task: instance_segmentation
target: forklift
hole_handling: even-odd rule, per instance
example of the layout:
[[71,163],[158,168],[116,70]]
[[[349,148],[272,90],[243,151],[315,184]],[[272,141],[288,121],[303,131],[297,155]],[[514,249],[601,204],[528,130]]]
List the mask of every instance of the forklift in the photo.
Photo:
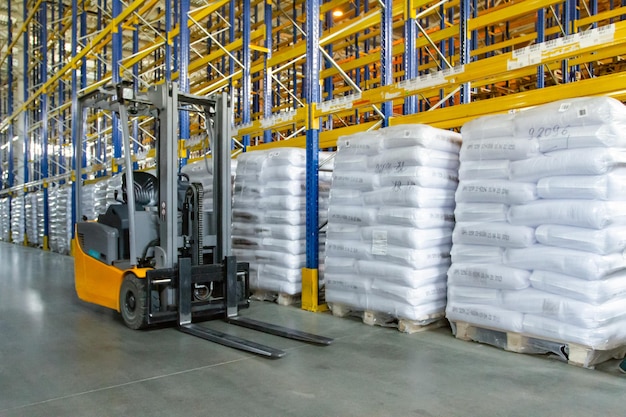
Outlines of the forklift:
[[[82,180],[80,172],[76,174],[75,189],[76,218],[75,237],[72,242],[75,266],[75,286],[78,297],[82,300],[118,311],[126,325],[132,329],[141,329],[160,324],[176,324],[178,330],[220,344],[269,358],[279,358],[285,355],[284,351],[203,326],[197,322],[219,318],[230,324],[322,346],[331,344],[332,339],[240,316],[240,310],[249,307],[249,264],[240,262],[232,254],[231,231],[231,109],[228,96],[224,93],[203,97],[180,92],[176,83],[167,83],[150,88],[144,93],[136,93],[129,85],[121,83],[110,87],[102,87],[80,97],[78,101],[79,116],[86,122],[89,109],[105,110],[116,114],[121,128],[124,153],[121,204],[112,205],[94,221],[81,218]],[[212,210],[204,211],[202,186],[179,175],[178,115],[180,110],[198,113],[210,144],[214,193]],[[133,172],[128,116],[151,116],[155,122],[156,162],[156,175],[141,171]],[[75,145],[76,161],[82,161],[85,123],[79,123],[78,141]]]

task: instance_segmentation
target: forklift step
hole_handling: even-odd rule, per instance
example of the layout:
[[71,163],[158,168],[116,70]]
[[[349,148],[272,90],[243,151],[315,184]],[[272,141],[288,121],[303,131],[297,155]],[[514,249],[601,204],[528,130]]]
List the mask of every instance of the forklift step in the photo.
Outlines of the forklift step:
[[179,330],[185,333],[207,340],[229,347],[252,353],[273,359],[277,359],[283,357],[286,353],[284,351],[250,341],[239,337],[203,327],[195,324],[185,324],[178,327]]
[[326,346],[332,343],[333,339],[284,327],[239,316],[235,317],[225,319],[230,324],[236,325],[270,334],[292,339],[308,343]]

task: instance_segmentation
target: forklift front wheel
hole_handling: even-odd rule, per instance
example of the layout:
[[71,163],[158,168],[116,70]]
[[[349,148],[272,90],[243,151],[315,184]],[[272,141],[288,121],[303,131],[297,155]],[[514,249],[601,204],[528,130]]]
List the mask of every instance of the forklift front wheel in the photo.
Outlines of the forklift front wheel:
[[124,279],[121,286],[119,299],[120,303],[120,311],[123,319],[127,327],[135,330],[147,327],[147,303],[145,282],[132,274],[128,274]]

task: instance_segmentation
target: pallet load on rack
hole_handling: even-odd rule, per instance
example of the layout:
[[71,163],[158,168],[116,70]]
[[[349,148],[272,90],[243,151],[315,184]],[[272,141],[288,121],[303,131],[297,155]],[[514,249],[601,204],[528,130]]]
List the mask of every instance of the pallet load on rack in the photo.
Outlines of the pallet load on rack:
[[56,186],[51,188],[49,195],[49,221],[50,249],[55,252],[62,254],[69,254],[71,237],[71,205],[72,191],[70,186]]
[[10,198],[2,198],[0,201],[0,241],[10,242]]
[[29,193],[24,197],[25,203],[25,215],[26,237],[29,245],[34,246],[38,246],[42,243],[39,239],[38,233],[38,229],[37,204],[37,197],[36,193]]
[[[297,301],[297,297],[301,292],[301,269],[305,266],[306,236],[306,219],[305,215],[306,201],[305,185],[306,171],[306,150],[299,148],[279,148],[245,153],[239,156],[234,186],[233,215],[233,252],[241,262],[250,262],[250,288],[259,292],[261,298],[278,296],[279,303],[289,304]],[[328,189],[329,176],[322,174],[320,180],[320,189]],[[325,207],[323,192],[320,192],[320,211]]]
[[25,230],[24,207],[24,195],[20,195],[14,196],[11,200],[11,238],[13,243],[20,244],[24,244]]
[[38,191],[34,193],[35,196],[37,220],[37,227],[36,231],[37,235],[37,241],[40,246],[43,245],[44,239],[44,214],[45,216],[44,207],[44,191]]
[[81,202],[81,208],[83,216],[90,220],[97,219],[98,215],[106,213],[106,207],[107,185],[106,181],[100,181],[98,182],[84,185],[82,189]]
[[[452,265],[449,271],[447,317],[452,323],[457,337],[490,343],[509,350],[533,353],[555,352],[575,364],[588,367],[614,356],[624,356],[626,340],[626,260],[622,253],[626,247],[626,120],[626,107],[615,99],[598,97],[564,100],[514,114],[481,118],[467,124],[462,128],[463,140],[455,213],[457,222],[453,234]],[[491,331],[505,332],[503,337]]]
[[423,125],[402,125],[371,132],[359,133],[339,139],[331,189],[326,250],[326,300],[330,303],[334,314],[343,315],[345,309],[363,313],[365,323],[378,320],[397,324],[400,330],[411,332],[442,321],[446,304],[446,273],[450,264],[451,237],[454,224],[454,195],[458,182],[457,174],[460,134]]
[[[190,183],[200,183],[203,188],[203,211],[207,212],[212,211],[213,203],[213,163],[209,160],[201,160],[182,166],[181,173],[187,176]],[[233,179],[236,171],[237,163],[237,159],[231,159],[231,179]]]

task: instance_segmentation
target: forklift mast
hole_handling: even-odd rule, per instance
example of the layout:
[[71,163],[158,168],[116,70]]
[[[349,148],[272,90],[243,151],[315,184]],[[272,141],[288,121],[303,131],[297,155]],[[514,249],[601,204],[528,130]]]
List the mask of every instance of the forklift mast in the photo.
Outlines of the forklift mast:
[[[239,310],[249,306],[249,265],[236,260],[232,254],[231,231],[231,109],[227,94],[202,97],[179,92],[176,83],[167,83],[150,88],[146,93],[137,94],[127,85],[121,84],[91,92],[79,99],[79,112],[85,122],[80,126],[79,137],[83,139],[88,108],[112,111],[118,115],[122,134],[124,181],[124,204],[110,207],[96,222],[77,222],[75,269],[77,293],[81,299],[118,310],[127,325],[135,330],[154,324],[175,322],[180,331],[218,343],[271,358],[283,357],[283,351],[198,325],[194,321],[221,318],[231,324],[320,345],[329,345],[332,339],[239,316]],[[179,176],[179,115],[180,110],[196,112],[202,116],[210,145],[213,168],[213,207],[205,212],[202,202],[203,190],[200,184],[180,181]],[[143,173],[133,173],[128,115],[153,117],[156,123],[156,177]],[[81,220],[82,177],[77,173],[76,190],[76,217]],[[83,151],[81,143],[75,146],[76,161],[82,161]],[[91,271],[101,276],[92,277]],[[86,288],[91,292],[85,297]],[[99,292],[107,293],[101,298]]]

